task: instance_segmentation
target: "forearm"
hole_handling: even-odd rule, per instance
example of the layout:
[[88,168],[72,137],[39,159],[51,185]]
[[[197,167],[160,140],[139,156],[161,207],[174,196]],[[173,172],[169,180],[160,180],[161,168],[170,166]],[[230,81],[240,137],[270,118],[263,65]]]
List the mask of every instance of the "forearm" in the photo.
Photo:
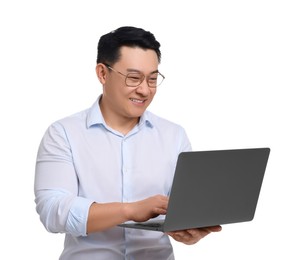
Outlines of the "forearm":
[[98,203],[94,203],[90,206],[87,224],[87,234],[99,231],[102,231],[115,226],[119,224],[129,220],[127,216],[126,208],[126,204],[122,203],[118,203],[114,202],[115,203],[103,203],[105,204]]
[[160,214],[166,214],[166,211],[168,203],[168,197],[160,195],[156,195],[145,199],[130,203],[104,203],[106,204],[94,203],[90,205],[87,224],[87,234],[90,233],[104,230],[115,226],[122,223],[130,220],[139,222],[146,221],[159,215]]

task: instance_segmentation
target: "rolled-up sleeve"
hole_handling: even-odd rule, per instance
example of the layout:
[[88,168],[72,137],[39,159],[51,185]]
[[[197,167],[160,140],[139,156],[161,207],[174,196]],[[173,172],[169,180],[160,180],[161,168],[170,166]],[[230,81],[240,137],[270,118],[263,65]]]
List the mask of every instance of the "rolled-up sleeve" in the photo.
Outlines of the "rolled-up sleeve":
[[89,199],[78,196],[78,178],[74,167],[72,154],[68,139],[66,135],[64,127],[59,123],[55,123],[49,127],[42,140],[38,151],[35,174],[35,183],[34,187],[35,195],[36,209],[42,222],[48,231],[56,233],[69,233],[75,236],[85,236],[89,209],[93,201]]

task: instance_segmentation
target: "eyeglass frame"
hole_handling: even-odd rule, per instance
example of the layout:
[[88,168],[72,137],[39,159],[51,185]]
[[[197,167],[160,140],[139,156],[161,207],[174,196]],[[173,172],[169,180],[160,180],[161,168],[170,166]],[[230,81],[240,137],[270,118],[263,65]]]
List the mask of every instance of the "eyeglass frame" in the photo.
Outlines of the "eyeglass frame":
[[[145,79],[146,79],[147,85],[151,88],[155,88],[161,85],[165,78],[165,76],[158,71],[151,73],[150,75],[155,73],[161,76],[162,78],[161,82],[157,85],[155,86],[151,86],[149,82],[149,78],[143,73],[139,71],[140,72],[131,72],[126,74],[126,75],[121,72],[118,71],[113,68],[108,64],[104,63],[101,64],[103,64],[109,69],[125,77],[125,85],[128,87],[132,88],[132,87],[136,88],[137,87],[141,84],[142,84]],[[129,74],[133,74],[134,73],[142,74],[144,76],[142,80],[140,81],[138,85],[134,86],[131,86],[126,83],[127,79]]]

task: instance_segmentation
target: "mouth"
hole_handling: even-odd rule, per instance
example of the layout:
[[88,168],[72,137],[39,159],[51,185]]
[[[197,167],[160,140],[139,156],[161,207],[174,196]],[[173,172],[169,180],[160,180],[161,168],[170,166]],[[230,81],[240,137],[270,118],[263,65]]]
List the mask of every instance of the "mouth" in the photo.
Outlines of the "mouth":
[[136,99],[134,98],[130,98],[130,100],[134,103],[138,105],[141,105],[145,103],[145,100]]

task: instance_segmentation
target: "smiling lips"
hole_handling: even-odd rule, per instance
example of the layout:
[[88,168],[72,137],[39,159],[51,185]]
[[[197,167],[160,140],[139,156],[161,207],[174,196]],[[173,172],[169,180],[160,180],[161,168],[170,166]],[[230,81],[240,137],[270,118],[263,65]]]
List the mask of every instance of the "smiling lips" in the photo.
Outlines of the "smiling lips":
[[130,98],[131,101],[137,104],[144,104],[145,100],[141,100],[132,98]]

